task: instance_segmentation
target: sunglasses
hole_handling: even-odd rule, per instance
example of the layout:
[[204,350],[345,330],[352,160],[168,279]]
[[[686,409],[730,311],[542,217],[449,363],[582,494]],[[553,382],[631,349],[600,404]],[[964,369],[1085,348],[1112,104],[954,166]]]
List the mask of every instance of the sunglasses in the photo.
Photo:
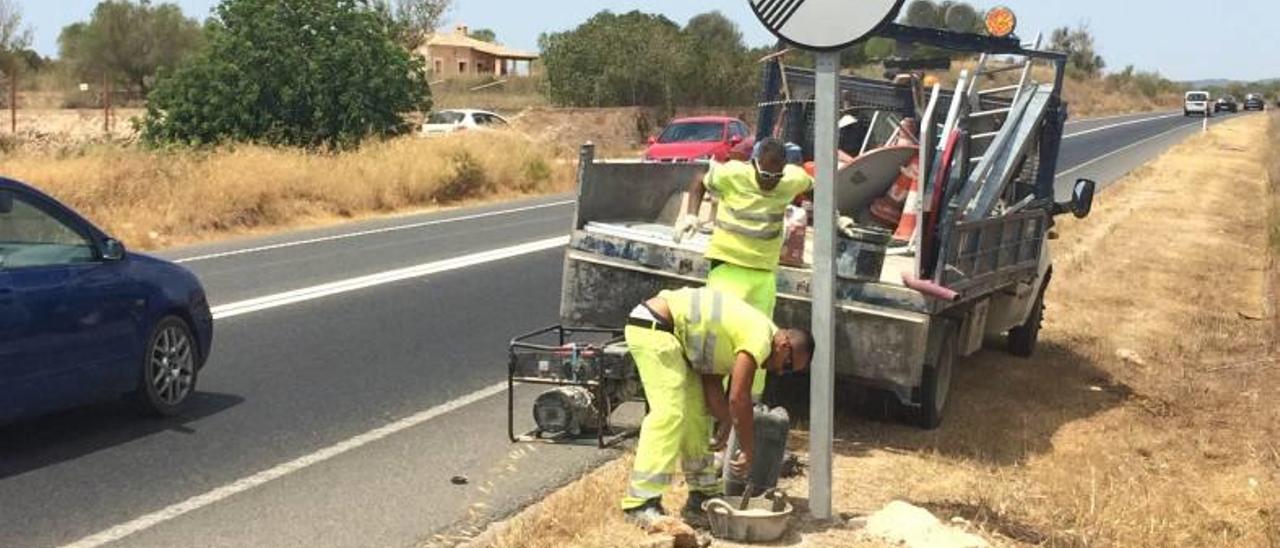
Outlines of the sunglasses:
[[753,159],[752,162],[755,169],[759,177],[772,180],[776,179],[780,179],[784,176],[784,172],[770,172],[766,171],[761,168],[757,159]]

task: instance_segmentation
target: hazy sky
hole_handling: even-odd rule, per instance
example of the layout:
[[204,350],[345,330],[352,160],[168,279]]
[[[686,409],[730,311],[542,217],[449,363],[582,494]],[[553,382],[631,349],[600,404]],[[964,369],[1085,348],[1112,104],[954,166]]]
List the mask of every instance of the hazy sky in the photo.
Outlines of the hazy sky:
[[[1142,69],[1155,69],[1176,80],[1223,78],[1246,80],[1280,78],[1280,9],[1276,0],[1235,0],[1220,7],[1214,3],[1186,0],[1002,0],[1020,15],[1019,35],[1026,37],[1062,24],[1089,23],[1097,35],[1100,51],[1112,69],[1132,64]],[[633,9],[662,13],[680,23],[700,12],[719,10],[738,22],[751,45],[772,43],[770,36],[753,17],[746,0],[632,0],[458,0],[449,18],[476,28],[493,28],[502,43],[535,52],[538,33],[572,28],[601,9],[625,11]],[[35,32],[37,50],[46,55],[56,55],[58,33],[64,25],[87,18],[97,0],[18,0]],[[217,0],[176,0],[188,14],[204,18]]]

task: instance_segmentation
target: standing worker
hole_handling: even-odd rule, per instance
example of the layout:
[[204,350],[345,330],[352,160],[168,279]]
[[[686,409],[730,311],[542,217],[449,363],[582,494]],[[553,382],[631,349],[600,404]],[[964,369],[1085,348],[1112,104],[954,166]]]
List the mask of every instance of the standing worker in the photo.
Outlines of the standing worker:
[[[632,475],[621,505],[629,521],[648,529],[664,516],[660,500],[679,464],[691,491],[683,512],[687,520],[701,515],[701,503],[724,492],[711,453],[724,447],[730,427],[736,429],[741,453],[731,460],[732,472],[742,478],[750,472],[754,449],[753,406],[750,390],[757,367],[783,375],[807,369],[815,347],[811,333],[800,329],[779,329],[763,313],[732,295],[709,288],[689,288],[663,292],[634,308],[627,321],[625,338],[640,375],[650,410],[642,423]],[[731,380],[728,397],[722,387],[726,376]],[[712,438],[711,416],[720,422]]]
[[[695,178],[690,186],[687,210],[678,220],[675,228],[677,241],[697,228],[699,209],[707,189],[719,200],[711,242],[705,256],[711,263],[707,286],[739,298],[772,319],[776,300],[776,273],[783,241],[785,209],[796,197],[812,188],[813,180],[801,167],[787,164],[787,150],[783,143],[774,139],[765,139],[759,142],[757,155],[752,162],[731,161],[720,164],[713,162],[704,177]],[[762,368],[757,373],[750,392],[757,400],[764,393],[766,373]]]

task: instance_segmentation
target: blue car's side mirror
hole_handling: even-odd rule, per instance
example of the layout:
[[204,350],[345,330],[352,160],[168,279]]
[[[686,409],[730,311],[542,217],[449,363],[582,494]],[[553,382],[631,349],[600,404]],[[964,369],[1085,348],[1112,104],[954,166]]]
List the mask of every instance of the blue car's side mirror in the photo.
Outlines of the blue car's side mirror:
[[103,242],[102,251],[102,258],[107,261],[119,261],[124,259],[126,254],[125,248],[122,242],[113,238],[109,238]]
[[6,190],[0,190],[0,214],[7,214],[12,212],[14,200],[12,191]]

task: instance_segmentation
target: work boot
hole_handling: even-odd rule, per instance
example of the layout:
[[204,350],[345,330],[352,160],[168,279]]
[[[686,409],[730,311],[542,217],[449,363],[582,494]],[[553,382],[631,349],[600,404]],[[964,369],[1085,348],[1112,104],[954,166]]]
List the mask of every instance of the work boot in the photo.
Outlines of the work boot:
[[654,525],[666,518],[660,499],[650,499],[641,506],[623,511],[626,521],[646,531],[651,531]]
[[714,497],[708,494],[699,492],[690,492],[681,514],[683,520],[692,527],[705,530],[710,528],[710,524],[706,514],[702,507],[704,503]]

